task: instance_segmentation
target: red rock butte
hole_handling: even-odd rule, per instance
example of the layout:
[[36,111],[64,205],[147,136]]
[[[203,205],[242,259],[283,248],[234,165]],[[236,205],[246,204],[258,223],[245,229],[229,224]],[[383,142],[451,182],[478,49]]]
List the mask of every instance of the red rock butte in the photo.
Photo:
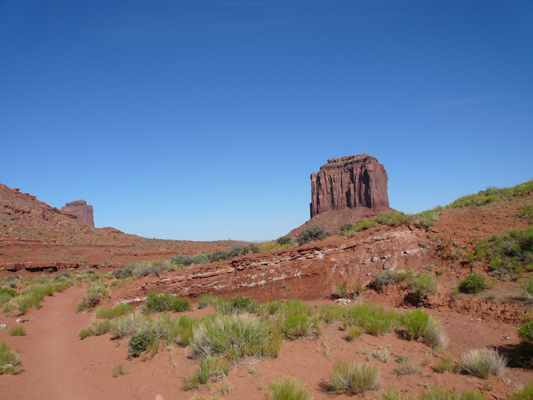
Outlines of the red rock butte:
[[328,159],[326,164],[321,167],[318,173],[311,173],[312,197],[310,208],[311,219],[317,215],[330,210],[339,210],[347,208],[353,209],[359,207],[363,207],[373,210],[389,209],[389,203],[387,189],[388,177],[384,166],[375,158],[364,153],[357,155]]
[[75,216],[77,220],[90,226],[94,227],[93,207],[87,204],[85,200],[78,200],[66,204],[65,206],[60,209],[62,213]]

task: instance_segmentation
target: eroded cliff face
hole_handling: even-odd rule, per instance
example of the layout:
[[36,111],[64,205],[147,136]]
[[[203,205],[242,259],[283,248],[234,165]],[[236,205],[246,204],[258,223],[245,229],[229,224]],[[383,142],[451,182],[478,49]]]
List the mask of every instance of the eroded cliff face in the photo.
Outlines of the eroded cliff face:
[[318,173],[311,174],[312,197],[310,208],[311,217],[330,210],[338,210],[346,208],[366,207],[373,210],[388,209],[389,203],[387,189],[388,176],[383,165],[375,158],[366,154],[328,159],[328,163],[322,166]]
[[94,228],[94,224],[93,207],[87,204],[85,200],[78,200],[66,204],[60,211],[65,214],[74,215],[77,219],[77,220],[90,226]]

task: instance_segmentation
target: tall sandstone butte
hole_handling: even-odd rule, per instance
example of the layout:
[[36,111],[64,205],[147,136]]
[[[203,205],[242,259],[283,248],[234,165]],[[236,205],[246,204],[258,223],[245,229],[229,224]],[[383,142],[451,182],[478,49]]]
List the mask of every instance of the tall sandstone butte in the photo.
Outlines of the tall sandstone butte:
[[389,203],[387,189],[388,176],[383,165],[375,158],[364,153],[357,155],[328,159],[326,164],[321,167],[318,173],[311,173],[312,197],[310,208],[311,218],[321,213],[331,210],[338,210],[346,208],[366,207],[373,210],[388,209]]
[[87,204],[85,200],[78,200],[66,204],[66,205],[59,210],[63,213],[75,216],[77,220],[90,226],[94,227],[93,207]]

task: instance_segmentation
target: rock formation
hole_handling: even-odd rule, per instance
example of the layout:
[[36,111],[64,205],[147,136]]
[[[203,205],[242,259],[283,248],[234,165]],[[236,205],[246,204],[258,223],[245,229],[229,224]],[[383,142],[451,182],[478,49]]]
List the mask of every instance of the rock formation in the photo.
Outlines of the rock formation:
[[77,219],[77,220],[90,226],[94,227],[93,207],[87,204],[85,200],[78,200],[66,204],[60,211],[65,214],[74,215]]
[[328,163],[322,166],[318,173],[311,173],[312,193],[312,200],[310,206],[311,218],[321,213],[331,210],[338,210],[347,208],[365,207],[372,210],[389,209],[389,203],[387,189],[388,178],[384,167],[377,159],[366,154],[328,159]]

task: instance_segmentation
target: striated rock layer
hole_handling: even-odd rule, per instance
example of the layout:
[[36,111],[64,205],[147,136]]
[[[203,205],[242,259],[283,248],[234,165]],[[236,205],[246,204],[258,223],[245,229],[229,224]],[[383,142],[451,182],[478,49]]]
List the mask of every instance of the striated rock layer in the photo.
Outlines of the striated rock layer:
[[389,203],[387,189],[388,176],[383,165],[375,158],[366,154],[328,159],[328,163],[322,166],[318,173],[311,173],[312,193],[312,200],[310,206],[310,218],[330,210],[340,210],[346,208],[366,207],[373,210],[389,208]]
[[94,224],[93,207],[87,204],[85,200],[78,200],[66,204],[66,205],[59,210],[63,213],[75,216],[77,220],[90,226],[94,228]]

